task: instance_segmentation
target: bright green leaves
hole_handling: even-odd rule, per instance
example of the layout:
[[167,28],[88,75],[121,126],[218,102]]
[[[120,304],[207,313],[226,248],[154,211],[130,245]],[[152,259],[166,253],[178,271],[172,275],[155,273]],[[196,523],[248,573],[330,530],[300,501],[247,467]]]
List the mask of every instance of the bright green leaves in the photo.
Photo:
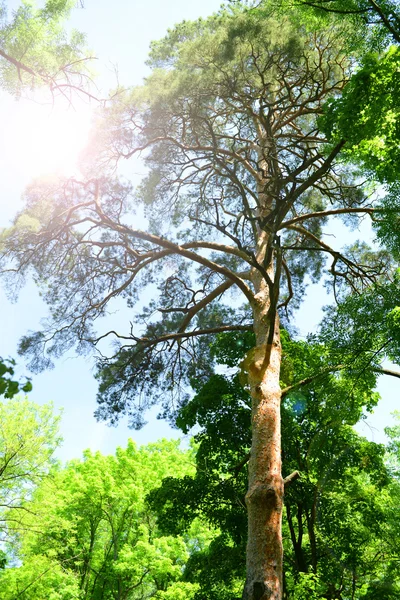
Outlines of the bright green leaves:
[[178,582],[172,584],[167,590],[163,591],[158,591],[156,595],[154,596],[155,600],[191,600],[196,598],[196,593],[198,589],[198,585],[186,582]]
[[373,223],[379,242],[392,253],[396,260],[400,260],[400,186],[397,182],[390,186],[386,195],[380,200],[376,216]]
[[28,562],[21,565],[17,568],[7,568],[0,575],[0,600],[7,600],[18,597],[24,600],[36,600],[44,598],[47,600],[76,600],[81,597],[79,587],[78,579],[68,570],[61,565],[56,563],[46,556],[35,556],[35,562]]
[[289,576],[289,585],[293,590],[293,598],[296,600],[320,600],[321,595],[324,591],[324,586],[317,574],[300,572],[297,577]]
[[61,441],[58,432],[59,418],[54,416],[52,406],[46,405],[39,406],[27,400],[20,398],[0,402],[0,531],[2,539],[6,541],[19,528],[20,520],[24,515],[24,509],[20,507],[30,499],[35,486],[40,483],[49,472],[51,467],[54,463],[53,454]]
[[396,345],[400,347],[400,307],[396,305],[396,307],[389,311],[387,315],[386,320],[388,332],[388,336]]
[[366,290],[362,294],[349,296],[341,303],[337,310],[329,310],[323,324],[322,333],[322,338],[338,362],[342,362],[350,367],[354,372],[358,370],[373,377],[373,370],[378,371],[380,363],[385,356],[398,363],[400,359],[400,325],[398,308],[399,296],[400,275],[396,274],[393,280],[385,285],[376,285]]
[[24,490],[28,492],[27,483],[38,481],[47,473],[52,462],[52,455],[61,441],[58,433],[59,417],[53,416],[53,409],[51,405],[37,405],[28,400],[24,400],[20,398],[0,402],[0,459],[1,463],[0,470],[0,495],[12,493],[16,490],[20,493]]
[[399,171],[400,159],[399,141],[400,135],[400,48],[392,47],[381,57],[377,54],[368,54],[363,60],[362,66],[353,76],[344,89],[341,97],[328,102],[324,116],[320,120],[320,125],[331,142],[336,143],[341,139],[345,140],[349,158],[360,161],[368,171],[372,171],[381,182],[389,183],[397,180]]
[[[131,440],[126,449],[118,448],[115,456],[104,456],[99,453],[85,452],[83,460],[73,460],[63,469],[54,470],[37,488],[29,504],[24,504],[25,511],[18,518],[19,557],[23,566],[7,569],[5,574],[0,576],[0,600],[8,600],[26,585],[33,589],[26,598],[33,598],[105,600],[112,597],[119,590],[122,597],[167,599],[193,596],[198,586],[182,582],[183,569],[188,559],[191,545],[201,547],[204,541],[204,527],[186,537],[165,537],[161,535],[156,519],[146,503],[146,495],[168,475],[177,474],[183,476],[193,471],[191,452],[180,451],[178,442],[165,440],[139,449]],[[15,520],[17,508],[10,515]]]

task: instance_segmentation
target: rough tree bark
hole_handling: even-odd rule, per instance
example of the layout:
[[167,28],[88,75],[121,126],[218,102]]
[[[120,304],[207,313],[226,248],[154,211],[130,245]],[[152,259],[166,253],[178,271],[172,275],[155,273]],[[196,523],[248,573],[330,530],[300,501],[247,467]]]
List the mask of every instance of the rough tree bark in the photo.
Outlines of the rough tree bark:
[[[279,295],[280,265],[280,249],[273,247],[275,240],[274,236],[264,231],[260,231],[256,256],[258,264],[267,266],[264,275],[258,269],[252,269],[252,281],[255,292],[253,310],[256,345],[246,358],[244,366],[247,372],[252,401],[252,443],[249,464],[249,481],[246,503],[248,514],[248,538],[246,558],[247,566],[247,576],[243,593],[243,600],[280,600],[282,596],[283,582],[282,514],[284,486],[281,467],[281,418],[280,414],[281,390],[279,381],[281,358],[281,349],[279,319],[276,310],[277,299]],[[269,213],[271,202],[261,193],[260,198],[265,211]]]
[[[247,575],[247,579],[242,600],[280,600],[282,591],[282,571],[283,557],[281,524],[284,486],[281,471],[280,410],[281,393],[279,383],[281,348],[278,319],[277,318],[271,350],[267,348],[265,342],[257,345],[254,354],[254,360],[249,366],[249,377],[252,399],[252,438],[251,457],[249,463],[249,486],[246,498],[248,514]],[[271,355],[268,364],[264,365],[266,353]],[[257,337],[262,339],[263,335],[256,331]]]

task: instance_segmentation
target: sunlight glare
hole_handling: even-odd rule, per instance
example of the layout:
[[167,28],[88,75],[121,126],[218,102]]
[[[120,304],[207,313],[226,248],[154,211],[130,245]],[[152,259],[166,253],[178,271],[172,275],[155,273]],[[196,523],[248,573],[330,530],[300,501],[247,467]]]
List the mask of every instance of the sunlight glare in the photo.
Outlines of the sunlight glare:
[[63,176],[73,176],[79,171],[79,157],[87,142],[91,123],[92,107],[85,105],[79,106],[75,109],[65,110],[38,105],[31,102],[19,102],[16,108],[18,117],[13,131],[11,152],[15,152],[18,169],[23,177],[29,179],[51,174],[57,174]]

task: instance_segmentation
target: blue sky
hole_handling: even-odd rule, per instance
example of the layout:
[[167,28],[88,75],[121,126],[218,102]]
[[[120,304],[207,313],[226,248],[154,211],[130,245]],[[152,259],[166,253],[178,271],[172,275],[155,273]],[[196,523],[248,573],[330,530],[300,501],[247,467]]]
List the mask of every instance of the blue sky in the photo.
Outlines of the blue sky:
[[[150,42],[163,36],[168,28],[181,20],[207,16],[219,8],[220,0],[168,0],[135,1],[119,0],[85,0],[85,8],[74,10],[69,26],[86,33],[89,46],[97,57],[96,68],[99,73],[99,84],[106,88],[114,87],[118,78],[120,84],[125,86],[139,84],[148,71],[145,62]],[[146,443],[162,437],[178,436],[179,432],[172,430],[163,422],[157,421],[153,413],[148,426],[139,432],[128,430],[124,423],[112,429],[94,420],[96,385],[92,375],[93,361],[70,356],[60,360],[53,371],[34,376],[34,389],[30,397],[37,402],[53,401],[57,409],[63,408],[62,433],[65,442],[58,456],[64,460],[79,456],[84,448],[89,447],[111,453],[117,445],[125,445],[128,436],[140,443]],[[2,173],[0,180],[0,227],[6,226],[20,205],[20,198],[34,171],[35,143],[39,147],[38,131],[31,128],[32,121],[51,118],[48,109],[41,107],[27,109],[24,102],[16,103],[13,99],[2,94],[0,100],[2,115],[7,114],[0,141]],[[28,330],[37,328],[47,311],[33,285],[28,284],[21,292],[19,301],[12,305],[1,290],[2,328],[0,356],[15,356],[18,339]],[[384,399],[369,422],[361,431],[371,437],[370,426],[377,429],[371,433],[376,441],[383,441],[382,430],[389,421],[389,413],[396,408],[396,401],[400,394],[400,380],[381,378],[380,389]],[[328,301],[321,287],[311,286],[298,318],[299,330],[304,335],[316,326],[321,316],[321,306]],[[27,372],[20,360],[19,373]],[[31,168],[25,166],[32,156]],[[9,6],[16,6],[19,2],[10,2]],[[338,240],[340,246],[346,241]]]
[[[97,58],[95,67],[99,74],[98,83],[106,89],[115,87],[117,70],[120,84],[126,86],[139,84],[148,71],[145,62],[151,41],[165,35],[167,29],[181,20],[207,16],[219,8],[221,2],[214,0],[203,0],[199,2],[179,0],[126,1],[85,0],[85,8],[74,10],[68,26],[86,33],[88,45]],[[129,430],[124,424],[111,428],[102,423],[97,423],[93,416],[97,386],[93,376],[93,364],[91,360],[69,356],[58,361],[55,369],[33,377],[34,388],[29,398],[37,402],[53,401],[56,408],[63,410],[62,429],[64,444],[58,455],[64,460],[79,456],[86,447],[111,453],[117,445],[125,446],[128,436],[140,443],[147,443],[163,437],[180,436],[180,432],[170,429],[166,423],[156,419],[157,409],[149,416],[150,424],[139,432]],[[27,119],[45,121],[52,118],[51,109],[29,105],[27,109],[25,101],[17,103],[2,93],[0,97],[1,113],[7,115],[7,121],[3,124],[0,145],[2,172],[0,180],[0,227],[5,227],[21,205],[21,194],[34,173],[32,168],[27,168],[26,152],[30,152],[33,161],[36,153],[35,142],[38,131],[30,126]],[[13,304],[6,298],[4,291],[0,290],[2,311],[0,356],[17,356],[16,348],[19,339],[28,330],[38,328],[40,321],[46,314],[46,308],[33,285],[29,284],[21,290],[18,302]],[[19,358],[18,372],[22,374],[27,372]],[[8,2],[9,9],[18,6],[19,2]]]

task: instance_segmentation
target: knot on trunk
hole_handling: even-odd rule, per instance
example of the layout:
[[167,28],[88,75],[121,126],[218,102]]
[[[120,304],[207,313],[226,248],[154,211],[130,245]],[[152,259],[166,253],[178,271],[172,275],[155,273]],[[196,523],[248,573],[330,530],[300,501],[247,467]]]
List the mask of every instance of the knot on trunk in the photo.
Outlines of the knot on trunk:
[[280,500],[281,495],[280,495],[278,490],[272,485],[264,484],[258,484],[251,489],[246,495],[246,504],[261,504],[271,509],[278,509],[281,503]]

